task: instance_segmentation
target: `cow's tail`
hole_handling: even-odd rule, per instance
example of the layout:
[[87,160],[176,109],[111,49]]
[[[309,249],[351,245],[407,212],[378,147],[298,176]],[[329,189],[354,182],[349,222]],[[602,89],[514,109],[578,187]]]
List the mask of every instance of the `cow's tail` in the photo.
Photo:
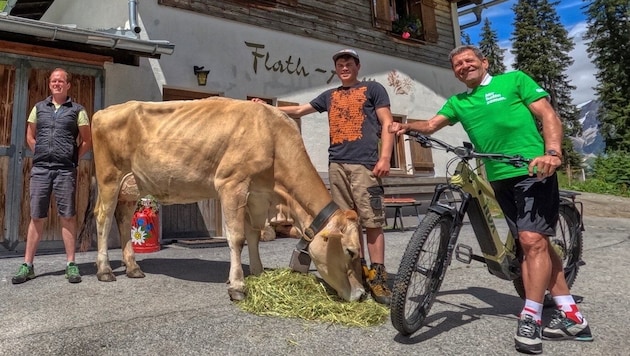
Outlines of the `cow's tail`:
[[96,182],[96,178],[92,175],[89,192],[87,205],[84,216],[83,224],[79,233],[78,236],[79,251],[83,252],[92,247],[97,235],[94,211],[98,194],[98,188]]

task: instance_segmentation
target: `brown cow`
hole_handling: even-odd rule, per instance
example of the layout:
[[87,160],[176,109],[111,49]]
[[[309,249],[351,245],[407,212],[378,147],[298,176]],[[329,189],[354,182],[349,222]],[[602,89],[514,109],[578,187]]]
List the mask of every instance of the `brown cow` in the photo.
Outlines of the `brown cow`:
[[[251,272],[259,275],[263,270],[258,249],[260,231],[264,226],[270,204],[280,202],[274,186],[289,203],[298,227],[312,238],[308,251],[320,275],[344,300],[358,300],[365,292],[360,279],[359,236],[356,212],[331,209],[332,198],[309,159],[295,122],[274,107],[248,101],[218,98],[189,101],[147,102],[133,101],[109,107],[94,114],[92,124],[93,148],[98,194],[95,210],[98,240],[97,276],[100,281],[115,281],[108,259],[107,242],[123,178],[130,173],[134,176],[140,196],[151,194],[163,204],[188,203],[218,197],[222,204],[230,250],[229,295],[232,300],[242,300],[245,296],[241,252],[246,240],[248,245]],[[130,278],[145,277],[135,260],[129,234],[122,233],[123,260]],[[130,221],[132,210],[127,207],[125,214],[116,213],[118,220]]]

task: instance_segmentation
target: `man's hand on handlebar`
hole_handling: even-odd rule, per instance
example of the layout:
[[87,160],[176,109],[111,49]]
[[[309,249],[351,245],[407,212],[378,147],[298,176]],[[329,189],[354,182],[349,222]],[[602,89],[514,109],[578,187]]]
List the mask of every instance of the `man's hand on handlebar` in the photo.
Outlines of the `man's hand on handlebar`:
[[557,168],[561,166],[562,162],[560,157],[556,156],[549,155],[545,155],[534,158],[530,163],[528,167],[530,177],[535,174],[539,179],[543,179],[553,175]]

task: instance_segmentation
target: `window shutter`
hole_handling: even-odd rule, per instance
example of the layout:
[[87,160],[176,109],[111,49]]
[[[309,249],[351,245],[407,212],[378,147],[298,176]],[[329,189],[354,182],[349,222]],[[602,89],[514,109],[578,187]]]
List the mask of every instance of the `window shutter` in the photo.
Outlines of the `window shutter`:
[[385,30],[390,31],[392,30],[392,24],[391,13],[390,0],[372,0],[372,6],[374,17],[374,27]]
[[[432,158],[432,152],[430,148],[426,148],[422,147],[419,143],[414,140],[410,140],[410,148],[411,152],[412,164],[414,169],[414,173],[434,173],[434,164]],[[408,122],[423,121],[425,120],[418,120],[408,119]]]
[[417,15],[421,18],[423,27],[424,41],[436,43],[438,39],[437,24],[435,10],[436,5],[434,0],[422,0],[413,4],[411,9],[411,13]]

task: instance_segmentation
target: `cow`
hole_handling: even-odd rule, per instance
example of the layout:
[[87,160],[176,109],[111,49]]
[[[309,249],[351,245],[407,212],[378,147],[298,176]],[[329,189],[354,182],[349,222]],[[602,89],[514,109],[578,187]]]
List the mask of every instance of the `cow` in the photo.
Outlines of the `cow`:
[[[98,194],[94,210],[97,234],[97,278],[101,281],[116,280],[109,262],[107,240],[115,213],[117,221],[130,221],[134,204],[126,203],[125,209],[117,209],[117,203],[124,180],[132,176],[137,186],[137,198],[150,194],[163,205],[190,203],[212,198],[220,200],[223,208],[230,259],[228,294],[232,301],[245,299],[244,276],[241,260],[241,252],[247,240],[251,273],[258,276],[263,270],[258,250],[260,231],[264,228],[269,207],[280,202],[288,204],[297,225],[307,241],[307,250],[320,276],[346,301],[360,300],[366,292],[362,284],[359,255],[360,247],[360,231],[355,211],[341,211],[332,201],[331,196],[309,158],[295,122],[275,107],[250,101],[213,97],[208,99],[158,102],[131,101],[108,107],[95,113],[92,122],[93,150]],[[129,234],[121,233],[121,244],[127,277],[140,278],[145,275],[136,262]]]

